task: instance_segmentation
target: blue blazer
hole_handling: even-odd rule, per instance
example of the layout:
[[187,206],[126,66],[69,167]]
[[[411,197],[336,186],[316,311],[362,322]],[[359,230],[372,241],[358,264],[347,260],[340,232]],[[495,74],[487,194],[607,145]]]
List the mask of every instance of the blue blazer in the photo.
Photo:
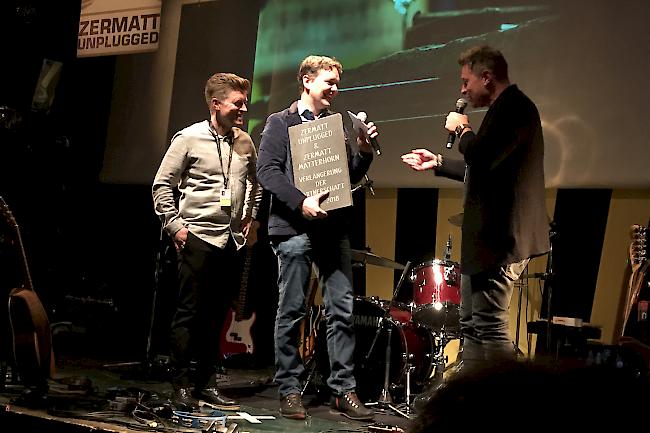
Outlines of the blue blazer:
[[[291,106],[282,111],[271,114],[267,119],[262,133],[257,166],[257,178],[262,187],[271,194],[268,228],[270,236],[292,236],[312,231],[334,230],[338,233],[346,233],[349,224],[351,208],[343,208],[328,212],[328,217],[318,220],[307,220],[302,215],[302,203],[306,196],[294,186],[292,162],[288,131],[289,127],[299,125],[302,121],[297,109],[297,100]],[[347,130],[345,134],[350,180],[353,184],[360,182],[367,171],[373,159],[373,154],[352,150]],[[334,114],[328,111],[327,115]]]

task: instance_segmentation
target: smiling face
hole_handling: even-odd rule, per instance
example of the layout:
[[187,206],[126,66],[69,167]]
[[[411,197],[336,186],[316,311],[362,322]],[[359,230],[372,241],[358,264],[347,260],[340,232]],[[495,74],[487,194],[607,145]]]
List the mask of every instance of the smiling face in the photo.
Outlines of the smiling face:
[[304,102],[310,102],[316,114],[331,106],[332,101],[338,93],[338,85],[340,81],[339,71],[335,68],[330,69],[319,69],[316,75],[304,75],[302,78],[303,88],[304,86],[303,97],[307,100]]
[[226,97],[221,100],[214,98],[211,100],[214,105],[217,125],[223,130],[218,132],[224,136],[234,126],[241,128],[243,125],[243,116],[247,111],[248,99],[246,93],[238,90],[231,90]]
[[461,92],[469,101],[473,107],[484,107],[490,105],[490,96],[491,94],[488,87],[491,79],[491,75],[488,71],[484,71],[477,74],[473,72],[469,65],[466,64],[462,66],[461,73]]

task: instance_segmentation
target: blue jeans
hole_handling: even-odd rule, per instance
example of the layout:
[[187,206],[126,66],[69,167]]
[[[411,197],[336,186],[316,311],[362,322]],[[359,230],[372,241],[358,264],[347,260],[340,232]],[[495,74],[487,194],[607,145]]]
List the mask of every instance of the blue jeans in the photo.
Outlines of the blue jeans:
[[467,369],[474,369],[494,362],[499,359],[514,358],[514,350],[509,331],[509,308],[513,291],[514,283],[519,277],[528,263],[529,258],[520,262],[509,264],[498,268],[471,275],[461,274],[461,293],[460,320],[463,339],[463,361]]
[[321,235],[305,234],[294,236],[274,243],[274,252],[278,258],[279,272],[279,302],[275,325],[275,355],[276,371],[275,380],[279,385],[279,393],[281,397],[294,393],[300,393],[301,389],[299,380],[304,371],[304,366],[298,351],[298,344],[301,322],[306,313],[305,299],[313,262],[318,267],[320,284],[323,289],[323,296],[327,326],[327,344],[331,373],[327,381],[329,386],[337,396],[355,389],[356,383],[353,374],[354,365],[353,360],[355,342],[352,321],[353,300],[354,300],[351,278],[352,271],[349,240],[346,236],[327,233]]

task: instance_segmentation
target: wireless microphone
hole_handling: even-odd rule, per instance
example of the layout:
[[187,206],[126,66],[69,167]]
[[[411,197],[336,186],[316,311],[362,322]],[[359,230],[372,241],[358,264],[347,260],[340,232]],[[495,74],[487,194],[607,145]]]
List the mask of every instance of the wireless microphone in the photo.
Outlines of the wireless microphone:
[[[456,109],[455,111],[460,114],[464,114],[463,113],[465,109],[468,104],[467,100],[463,98],[459,98],[456,102]],[[455,132],[450,132],[448,136],[448,138],[446,146],[447,149],[451,149],[456,137],[456,136]]]
[[[373,137],[369,137],[369,141],[377,155],[381,155],[381,148],[379,144],[377,139]],[[357,116],[361,121],[365,123],[367,119],[367,115],[364,111],[360,111],[357,115]]]

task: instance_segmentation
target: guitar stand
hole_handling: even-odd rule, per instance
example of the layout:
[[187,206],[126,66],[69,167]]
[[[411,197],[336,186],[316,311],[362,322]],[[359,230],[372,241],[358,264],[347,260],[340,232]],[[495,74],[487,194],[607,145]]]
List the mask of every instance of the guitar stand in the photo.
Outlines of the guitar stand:
[[[406,405],[406,412],[401,411],[397,407],[393,405],[393,400],[390,394],[390,379],[391,353],[391,346],[392,328],[387,326],[387,337],[385,353],[384,385],[379,399],[375,402],[369,402],[365,406],[376,406],[382,409],[389,409],[403,417],[409,419],[409,404]],[[395,288],[390,302],[382,317],[379,320],[373,340],[364,358],[364,363],[368,362],[376,344],[380,334],[384,328],[385,324],[393,323],[390,315],[390,311],[410,269],[412,263],[409,261],[402,272],[399,282]],[[410,374],[412,368],[409,361],[406,370],[406,400],[408,403],[410,391]]]
[[311,364],[308,368],[309,372],[300,393],[301,397],[302,397],[310,384],[316,371],[317,364],[316,359],[316,355],[313,355],[308,364]]

